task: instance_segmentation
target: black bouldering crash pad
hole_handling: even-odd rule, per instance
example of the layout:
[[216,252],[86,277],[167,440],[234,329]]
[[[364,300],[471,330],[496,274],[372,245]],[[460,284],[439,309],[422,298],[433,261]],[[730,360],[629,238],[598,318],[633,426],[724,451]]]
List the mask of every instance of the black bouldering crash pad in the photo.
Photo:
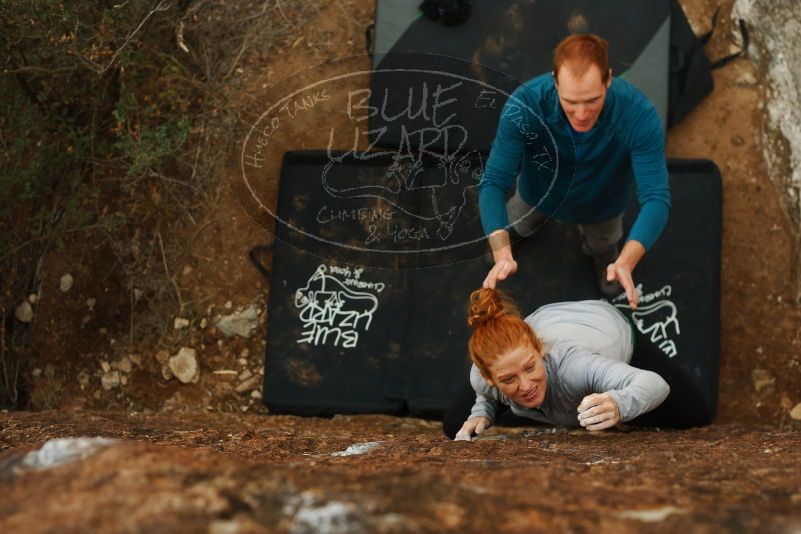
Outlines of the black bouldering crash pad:
[[[479,221],[476,184],[481,175],[481,154],[469,154],[454,162],[422,158],[413,162],[391,155],[367,158],[362,153],[287,152],[282,168],[271,274],[263,402],[272,412],[303,415],[329,415],[341,413],[373,413],[441,415],[468,378],[466,309],[468,293],[480,286],[489,268],[484,257],[486,247]],[[641,418],[644,423],[668,426],[688,426],[709,423],[715,416],[719,376],[721,196],[720,176],[712,161],[668,161],[673,210],[662,236],[637,267],[634,280],[643,290],[639,308],[632,313],[622,296],[612,301],[638,328],[633,365],[658,372],[671,384],[671,396],[658,410]],[[510,294],[524,313],[551,302],[600,298],[592,277],[592,260],[582,253],[577,227],[549,220],[535,236],[514,244],[520,270],[500,287]],[[632,211],[626,218],[628,229],[637,210],[632,192]]]

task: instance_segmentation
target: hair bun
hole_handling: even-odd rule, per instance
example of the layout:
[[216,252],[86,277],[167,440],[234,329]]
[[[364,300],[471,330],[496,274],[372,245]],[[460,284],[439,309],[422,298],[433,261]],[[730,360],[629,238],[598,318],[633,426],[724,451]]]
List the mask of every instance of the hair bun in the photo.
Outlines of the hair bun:
[[468,316],[467,321],[468,325],[471,329],[475,329],[489,321],[506,314],[516,312],[515,308],[508,299],[497,290],[488,288],[482,288],[472,292],[469,299]]

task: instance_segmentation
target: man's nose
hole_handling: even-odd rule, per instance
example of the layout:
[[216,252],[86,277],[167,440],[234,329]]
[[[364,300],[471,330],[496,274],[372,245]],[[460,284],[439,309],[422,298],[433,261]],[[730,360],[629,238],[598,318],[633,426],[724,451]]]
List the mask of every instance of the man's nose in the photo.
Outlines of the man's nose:
[[579,105],[576,111],[576,117],[577,119],[582,121],[588,118],[588,112],[587,108],[583,105]]
[[534,382],[530,379],[524,376],[520,378],[519,387],[521,391],[525,392],[529,391],[532,387]]

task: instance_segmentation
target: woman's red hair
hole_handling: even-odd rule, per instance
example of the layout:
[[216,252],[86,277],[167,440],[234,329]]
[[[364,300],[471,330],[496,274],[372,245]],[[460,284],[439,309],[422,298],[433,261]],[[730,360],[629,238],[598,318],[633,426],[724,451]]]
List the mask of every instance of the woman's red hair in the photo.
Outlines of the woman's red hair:
[[498,356],[521,346],[531,344],[539,353],[542,349],[542,343],[533,330],[523,319],[516,307],[509,297],[495,289],[483,288],[470,293],[467,322],[472,331],[468,344],[469,355],[472,361],[479,369],[485,377],[490,377],[489,368]]

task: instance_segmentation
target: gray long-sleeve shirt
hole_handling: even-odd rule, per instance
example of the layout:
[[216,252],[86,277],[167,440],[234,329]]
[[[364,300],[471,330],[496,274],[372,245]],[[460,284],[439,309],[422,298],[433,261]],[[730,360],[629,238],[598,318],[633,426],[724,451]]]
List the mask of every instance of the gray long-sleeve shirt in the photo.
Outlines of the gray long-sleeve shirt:
[[633,349],[633,336],[631,328],[624,316],[611,305],[603,301],[560,302],[543,306],[527,317],[526,321],[543,341],[545,353],[543,358],[547,383],[544,401],[538,408],[528,408],[517,405],[484,379],[475,365],[471,367],[470,382],[476,393],[476,400],[470,416],[485,416],[494,421],[499,402],[508,405],[515,414],[538,421],[559,426],[579,426],[577,407],[585,396],[594,393],[605,393],[614,399],[620,411],[620,420],[626,422],[653,409],[663,402],[669,393],[669,387],[663,378],[653,372],[629,366]]

